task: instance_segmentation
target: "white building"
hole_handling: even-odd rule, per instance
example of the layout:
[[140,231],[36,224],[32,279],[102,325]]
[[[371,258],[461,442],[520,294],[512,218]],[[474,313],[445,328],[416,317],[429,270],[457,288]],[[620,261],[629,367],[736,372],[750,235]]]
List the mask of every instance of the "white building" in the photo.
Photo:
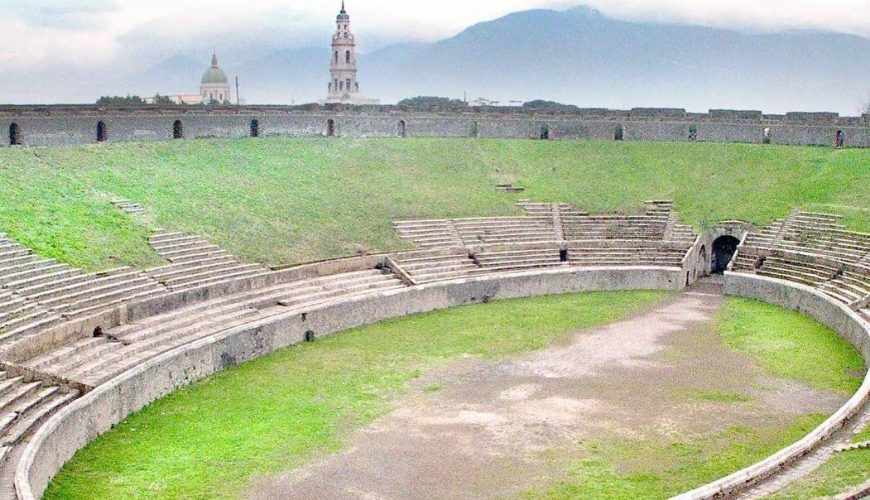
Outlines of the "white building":
[[331,80],[328,87],[328,96],[325,103],[339,103],[360,105],[379,104],[380,100],[367,98],[360,93],[360,86],[357,76],[358,70],[355,49],[355,39],[350,30],[350,17],[347,12],[343,0],[341,10],[337,17],[337,29],[332,40],[332,53],[330,70]]

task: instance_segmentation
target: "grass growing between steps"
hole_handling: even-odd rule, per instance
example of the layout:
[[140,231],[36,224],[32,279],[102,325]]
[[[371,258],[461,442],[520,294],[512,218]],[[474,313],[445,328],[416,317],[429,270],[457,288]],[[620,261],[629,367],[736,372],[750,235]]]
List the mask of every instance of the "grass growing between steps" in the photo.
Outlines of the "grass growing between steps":
[[864,361],[856,350],[833,331],[820,323],[802,314],[751,300],[730,297],[718,314],[718,328],[726,344],[753,357],[767,370],[776,375],[805,382],[818,389],[829,390],[851,395],[860,387],[865,369]]
[[[870,150],[835,150],[826,148],[694,143],[592,142],[458,139],[301,139],[267,138],[100,144],[50,148],[0,148],[0,232],[6,232],[43,255],[91,269],[105,269],[122,263],[141,267],[159,262],[146,243],[147,232],[143,224],[121,214],[108,203],[117,196],[142,203],[156,226],[200,234],[247,260],[284,264],[348,255],[360,250],[383,251],[407,248],[393,233],[390,222],[397,219],[521,214],[513,203],[521,197],[541,201],[566,201],[592,212],[640,210],[646,199],[674,199],[683,221],[700,228],[724,219],[742,219],[762,224],[784,216],[795,206],[844,214],[851,228],[870,232]],[[511,182],[527,189],[517,196],[495,192],[495,184]]]
[[666,298],[666,292],[591,293],[495,302],[398,319],[350,331],[290,349],[230,369],[207,380],[178,391],[135,414],[79,452],[50,485],[46,499],[208,498],[242,495],[252,475],[272,473],[299,466],[318,454],[334,452],[342,447],[344,435],[391,410],[390,402],[408,383],[430,370],[462,357],[500,358],[546,347],[580,329],[605,324],[636,313]]

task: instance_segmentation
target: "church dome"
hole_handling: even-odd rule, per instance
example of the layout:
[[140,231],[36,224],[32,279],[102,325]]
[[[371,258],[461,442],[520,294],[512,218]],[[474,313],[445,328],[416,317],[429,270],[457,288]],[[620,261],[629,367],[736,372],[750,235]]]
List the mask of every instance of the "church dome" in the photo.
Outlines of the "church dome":
[[203,85],[210,84],[228,84],[228,78],[225,72],[219,68],[216,55],[213,55],[211,67],[203,74],[201,82]]

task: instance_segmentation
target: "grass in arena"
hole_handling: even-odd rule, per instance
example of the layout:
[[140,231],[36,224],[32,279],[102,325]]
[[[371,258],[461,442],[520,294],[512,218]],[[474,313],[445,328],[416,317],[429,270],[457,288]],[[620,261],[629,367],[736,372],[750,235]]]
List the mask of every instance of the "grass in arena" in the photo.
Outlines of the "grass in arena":
[[276,353],[229,370],[174,393],[142,410],[81,450],[51,484],[46,499],[94,498],[198,498],[240,494],[250,477],[299,465],[314,454],[336,451],[348,430],[367,424],[390,409],[389,400],[426,371],[463,356],[494,358],[540,349],[580,329],[612,322],[664,300],[666,292],[592,293],[495,302],[409,317],[361,328]]
[[[795,206],[844,214],[852,229],[870,231],[870,154],[865,150],[835,150],[827,148],[698,143],[588,142],[461,139],[295,139],[267,138],[106,144],[50,148],[1,148],[0,158],[0,228],[45,255],[91,269],[103,269],[122,264],[145,266],[159,262],[146,243],[147,227],[119,213],[107,202],[117,196],[143,203],[157,226],[201,234],[249,260],[288,264],[353,254],[361,250],[376,251],[409,248],[394,236],[390,223],[397,219],[460,216],[490,216],[521,213],[513,204],[519,198],[547,201],[567,201],[592,212],[640,210],[645,199],[673,199],[683,220],[701,229],[723,219],[741,219],[763,224],[785,215]],[[495,192],[494,183],[513,182],[527,189],[517,196]]]
[[[413,316],[361,328],[290,349],[233,368],[154,403],[95,440],[73,458],[51,484],[45,498],[190,498],[243,495],[252,476],[266,475],[301,466],[316,457],[340,451],[350,433],[390,411],[395,400],[409,384],[436,369],[464,357],[498,359],[544,348],[567,339],[572,332],[635,314],[670,297],[664,292],[602,292],[496,302]],[[553,450],[553,461],[565,471],[558,482],[526,494],[530,497],[565,498],[666,498],[749,465],[805,435],[826,417],[813,414],[787,418],[778,424],[756,426],[736,425],[697,440],[686,436],[584,441],[571,450]],[[820,387],[845,391],[856,389],[854,349],[809,318],[756,302],[729,298],[714,324],[724,343],[747,353],[775,374],[815,382]],[[704,404],[753,404],[744,394],[725,391],[699,391],[683,396],[686,402],[702,400]],[[779,363],[763,364],[771,346],[782,349],[801,365],[806,355],[823,357],[826,363],[809,363],[798,371],[784,370]],[[423,393],[435,393],[444,389],[440,384],[424,384]],[[756,318],[749,329],[738,325],[748,318]]]
[[863,378],[864,362],[857,350],[824,325],[797,312],[789,311],[767,304],[747,299],[729,298],[719,313],[719,329],[727,345],[752,356],[766,369],[776,375],[805,382],[817,388],[835,391],[851,395],[858,389]]

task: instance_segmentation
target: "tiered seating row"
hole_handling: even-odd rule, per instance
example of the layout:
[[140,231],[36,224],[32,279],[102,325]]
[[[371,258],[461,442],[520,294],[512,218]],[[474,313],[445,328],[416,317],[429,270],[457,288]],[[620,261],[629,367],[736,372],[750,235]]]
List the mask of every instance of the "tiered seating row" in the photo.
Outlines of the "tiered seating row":
[[832,215],[810,213],[797,211],[784,221],[779,239],[774,242],[774,248],[790,251],[824,256],[845,263],[857,263],[870,253],[870,234],[859,233],[846,231],[843,225],[839,223],[840,217]]
[[30,431],[45,420],[59,408],[78,397],[78,392],[73,390],[65,391],[56,386],[47,386],[40,382],[25,382],[22,377],[8,377],[6,372],[0,370],[0,461],[4,460],[11,449],[29,435]]
[[433,250],[408,253],[398,255],[392,258],[416,283],[425,283],[466,277],[478,267],[465,250],[449,251],[443,251]]
[[842,272],[832,280],[821,285],[821,290],[825,293],[845,303],[850,304],[862,301],[870,295],[870,268],[846,265]]
[[474,271],[478,273],[487,273],[529,269],[567,265],[567,262],[562,260],[559,246],[554,246],[547,248],[537,247],[533,248],[504,250],[487,250],[476,253],[474,258],[480,267]]
[[463,243],[451,221],[447,220],[419,220],[415,221],[400,221],[394,222],[393,226],[399,237],[412,241],[421,248],[450,248],[463,246]]
[[173,264],[147,270],[147,275],[174,291],[183,291],[216,284],[224,281],[251,277],[269,272],[267,268],[259,264],[243,264],[228,252],[216,245],[210,244],[201,237],[176,232],[158,231],[148,241],[158,254]]
[[573,242],[568,245],[568,259],[571,265],[576,266],[652,266],[681,267],[683,259],[689,248],[671,248],[659,245],[654,242],[626,241],[616,246],[604,246],[591,242]]
[[30,334],[63,321],[60,315],[43,307],[38,304],[10,291],[0,291],[0,342],[10,341]]
[[124,267],[102,273],[87,273],[80,269],[37,256],[29,249],[3,235],[0,239],[0,283],[2,287],[69,319],[86,316],[114,306],[122,302],[166,293],[166,288],[139,271]]
[[110,330],[105,338],[90,338],[81,340],[71,345],[26,362],[25,366],[61,378],[78,382],[90,386],[95,386],[155,356],[208,335],[270,316],[334,301],[406,287],[395,275],[375,270],[365,270],[291,282],[205,302]]
[[557,240],[551,217],[542,216],[534,217],[503,217],[458,219],[454,221],[455,226],[466,246],[477,245],[486,245],[509,244],[553,241]]

